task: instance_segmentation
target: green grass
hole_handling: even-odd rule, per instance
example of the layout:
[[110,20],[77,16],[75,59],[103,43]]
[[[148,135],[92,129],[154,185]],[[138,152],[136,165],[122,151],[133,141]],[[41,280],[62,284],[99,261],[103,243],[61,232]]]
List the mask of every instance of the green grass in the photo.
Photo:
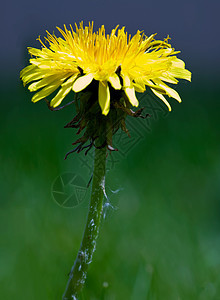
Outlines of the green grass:
[[[218,300],[220,296],[220,206],[219,195],[220,163],[219,154],[220,138],[218,90],[211,92],[193,87],[189,90],[188,85],[180,92],[184,102],[180,105],[173,102],[173,111],[165,118],[150,121],[151,132],[146,134],[107,174],[106,190],[114,209],[109,208],[102,226],[93,262],[90,267],[85,288],[81,299],[119,300],[123,299],[136,300]],[[34,300],[61,299],[67,280],[70,269],[79,247],[86,218],[89,196],[78,206],[72,209],[60,208],[51,197],[51,185],[56,177],[65,172],[73,172],[82,176],[87,183],[90,177],[89,168],[82,167],[79,157],[84,154],[74,154],[64,161],[64,156],[71,148],[71,144],[76,138],[74,130],[62,128],[71,119],[73,114],[71,107],[59,112],[50,112],[42,102],[34,105],[30,101],[30,94],[19,87],[3,95],[0,121],[2,134],[0,163],[1,167],[0,183],[1,187],[1,220],[2,236],[0,277],[1,278],[1,299],[27,299]],[[110,192],[121,188],[119,193]]]

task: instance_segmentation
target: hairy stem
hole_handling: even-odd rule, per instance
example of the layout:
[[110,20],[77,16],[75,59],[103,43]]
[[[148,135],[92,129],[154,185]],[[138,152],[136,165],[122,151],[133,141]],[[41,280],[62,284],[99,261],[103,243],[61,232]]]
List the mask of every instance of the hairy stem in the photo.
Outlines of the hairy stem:
[[87,220],[83,237],[82,242],[75,261],[73,266],[69,275],[69,279],[62,300],[74,300],[78,299],[78,297],[84,285],[86,279],[88,267],[92,260],[93,254],[95,250],[96,246],[96,241],[98,236],[100,224],[101,219],[103,210],[103,199],[104,195],[105,175],[106,153],[106,149],[105,147],[101,149],[95,149],[93,180],[91,197],[89,210]]

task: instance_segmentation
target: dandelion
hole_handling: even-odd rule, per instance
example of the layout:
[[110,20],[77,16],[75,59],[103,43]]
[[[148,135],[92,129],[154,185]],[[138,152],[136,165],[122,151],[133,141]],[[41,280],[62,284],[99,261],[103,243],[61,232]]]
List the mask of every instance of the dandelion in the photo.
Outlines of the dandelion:
[[[177,92],[165,83],[177,84],[179,79],[191,80],[191,75],[190,71],[186,70],[184,62],[175,56],[180,51],[175,51],[168,42],[169,36],[163,41],[154,39],[156,34],[153,34],[148,37],[142,32],[138,30],[136,34],[132,37],[126,32],[124,27],[118,30],[118,26],[112,30],[110,34],[106,34],[104,24],[97,32],[93,32],[93,22],[83,28],[83,21],[78,27],[75,23],[75,32],[71,25],[69,31],[64,25],[64,30],[57,28],[63,37],[58,37],[48,32],[45,41],[50,45],[46,46],[39,36],[39,40],[42,45],[42,49],[28,48],[29,53],[35,58],[30,58],[30,65],[21,71],[21,78],[25,84],[31,83],[28,88],[32,92],[36,92],[32,99],[34,103],[48,96],[58,89],[60,89],[50,102],[51,107],[57,107],[72,89],[76,93],[86,89],[93,81],[98,81],[98,100],[102,114],[106,116],[114,105],[114,100],[111,94],[111,88],[121,92],[122,96],[127,97],[131,105],[137,107],[139,103],[134,92],[144,93],[148,86],[153,92],[157,96],[167,105],[170,111],[171,107],[164,95],[171,97],[181,102],[180,97]],[[122,104],[126,107],[126,103]]]
[[[106,34],[104,24],[97,32],[93,32],[93,22],[84,27],[82,21],[78,27],[75,23],[75,31],[71,25],[69,30],[65,25],[64,30],[57,28],[62,37],[57,37],[48,32],[44,42],[39,38],[42,48],[38,49],[31,47],[27,49],[31,55],[30,65],[23,69],[20,74],[24,85],[29,84],[29,91],[35,92],[31,101],[36,102],[51,96],[51,101],[46,100],[50,109],[54,111],[71,91],[75,91],[75,98],[76,116],[64,127],[71,128],[78,128],[77,134],[84,134],[73,143],[79,145],[67,154],[74,152],[79,152],[85,149],[89,150],[95,145],[94,165],[90,206],[86,225],[81,245],[77,257],[69,275],[67,286],[63,296],[63,300],[77,299],[84,285],[88,268],[95,250],[101,219],[103,215],[103,199],[105,195],[105,178],[107,149],[115,150],[112,145],[112,137],[120,128],[127,133],[125,120],[127,115],[144,118],[148,115],[142,115],[143,108],[133,111],[131,106],[138,107],[139,103],[135,92],[144,93],[147,87],[168,106],[168,110],[172,109],[166,97],[171,97],[181,102],[180,95],[167,84],[177,84],[179,79],[191,80],[191,73],[185,67],[184,62],[175,56],[180,52],[173,49],[169,43],[169,37],[163,40],[155,40],[156,33],[148,37],[142,32],[138,30],[133,37],[126,32],[123,26],[120,30],[117,25],[110,34]],[[88,145],[84,144],[89,141]]]

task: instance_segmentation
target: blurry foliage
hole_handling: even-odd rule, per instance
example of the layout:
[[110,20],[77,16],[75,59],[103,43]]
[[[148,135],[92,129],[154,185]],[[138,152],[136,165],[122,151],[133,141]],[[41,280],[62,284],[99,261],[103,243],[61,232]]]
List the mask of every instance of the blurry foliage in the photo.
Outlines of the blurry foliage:
[[[183,104],[173,104],[173,111],[165,118],[152,122],[152,130],[107,174],[106,191],[115,210],[109,206],[105,220],[103,220],[94,260],[90,267],[88,278],[81,300],[116,300],[120,299],[143,300],[164,300],[197,299],[201,300],[220,299],[220,202],[219,198],[220,162],[219,154],[220,138],[218,90],[211,92],[189,86],[180,92],[183,100]],[[60,112],[52,112],[48,110],[45,103],[32,104],[30,100],[31,96],[22,87],[2,93],[1,116],[1,154],[0,158],[1,222],[2,234],[0,279],[1,283],[1,299],[29,299],[34,300],[61,299],[67,280],[67,277],[79,246],[86,218],[89,196],[78,206],[72,209],[61,208],[51,199],[51,184],[56,177],[63,172],[70,171],[80,174],[88,182],[90,178],[88,168],[80,166],[79,154],[74,154],[64,161],[64,156],[71,148],[71,144],[76,138],[75,131],[62,128],[72,118],[73,112],[71,106]],[[121,188],[119,193],[110,192]]]

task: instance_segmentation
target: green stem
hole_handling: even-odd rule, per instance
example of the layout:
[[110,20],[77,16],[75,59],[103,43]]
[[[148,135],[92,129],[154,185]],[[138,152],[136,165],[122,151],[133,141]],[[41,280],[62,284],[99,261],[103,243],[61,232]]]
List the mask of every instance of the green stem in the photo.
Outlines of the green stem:
[[62,300],[74,300],[78,299],[78,297],[84,285],[86,279],[88,267],[92,260],[92,257],[96,247],[96,241],[98,236],[100,224],[101,219],[103,210],[103,200],[104,194],[105,176],[106,154],[106,149],[105,147],[101,149],[95,149],[93,180],[92,189],[89,212],[88,213],[87,221],[81,245],[77,255],[76,259],[69,275],[69,279]]

